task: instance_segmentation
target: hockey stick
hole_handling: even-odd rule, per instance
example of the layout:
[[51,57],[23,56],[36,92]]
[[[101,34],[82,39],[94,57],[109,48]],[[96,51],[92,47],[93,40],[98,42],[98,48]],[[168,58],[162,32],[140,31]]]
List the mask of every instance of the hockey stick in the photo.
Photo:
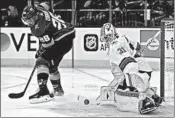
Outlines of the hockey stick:
[[[122,82],[124,78],[123,76],[125,75],[123,73],[119,79],[115,79],[115,78],[110,82],[108,86],[115,86],[115,88],[118,88],[120,82]],[[100,94],[96,99],[97,105],[101,104],[100,103],[100,99],[99,101],[100,96]]]
[[[160,35],[161,31],[158,31],[154,36],[148,39],[146,43],[147,43],[145,47],[144,45],[144,47],[140,52],[139,50],[138,54],[142,54],[148,47],[148,45],[149,47],[151,43],[156,39],[158,39],[156,38]],[[130,40],[125,36],[127,35],[124,35],[127,40]]]
[[35,71],[36,67],[35,65],[34,67],[28,81],[23,91],[19,93],[11,93],[8,95],[10,99],[11,98],[15,99],[23,97],[26,91],[31,80]]
[[[9,98],[14,98],[15,99],[23,97],[26,91],[31,80],[36,69],[36,65],[34,66],[28,81],[23,91],[19,93],[11,93],[7,96],[9,96]],[[47,50],[43,50],[45,51],[43,51],[38,55],[40,56]]]

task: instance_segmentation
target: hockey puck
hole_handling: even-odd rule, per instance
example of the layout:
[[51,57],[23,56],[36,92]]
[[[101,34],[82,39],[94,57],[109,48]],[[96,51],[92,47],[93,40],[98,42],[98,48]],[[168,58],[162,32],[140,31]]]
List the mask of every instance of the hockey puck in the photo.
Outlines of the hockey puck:
[[84,102],[85,105],[88,105],[89,104],[89,100],[87,99],[85,99]]

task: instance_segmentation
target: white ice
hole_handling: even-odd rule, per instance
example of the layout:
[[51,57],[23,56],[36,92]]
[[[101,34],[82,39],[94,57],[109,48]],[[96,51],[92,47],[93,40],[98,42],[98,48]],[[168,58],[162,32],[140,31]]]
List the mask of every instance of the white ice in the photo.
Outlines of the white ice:
[[[74,69],[70,68],[60,68],[59,70],[61,74],[61,80],[65,93],[65,97],[58,97],[51,101],[46,103],[36,104],[30,104],[28,100],[28,96],[34,93],[37,88],[36,79],[36,72],[34,75],[25,95],[25,96],[19,99],[11,99],[7,97],[9,93],[17,92],[21,92],[24,88],[31,72],[33,68],[20,67],[22,68],[16,68],[3,67],[1,70],[1,116],[4,117],[69,117],[67,116],[74,117],[114,117],[133,117],[131,116],[138,117],[174,117],[174,105],[173,101],[165,102],[159,109],[152,113],[147,115],[141,115],[137,112],[121,112],[116,110],[115,106],[111,105],[92,105],[94,104],[84,105],[82,101],[77,101],[77,96],[80,95],[91,99],[95,99],[99,95],[100,91],[100,86],[107,86],[113,78],[113,77],[109,69],[96,69],[78,68]],[[154,72],[151,81],[151,85],[159,88],[160,79],[159,72]],[[48,84],[50,89],[52,88],[50,84]],[[158,92],[159,95],[159,89]]]

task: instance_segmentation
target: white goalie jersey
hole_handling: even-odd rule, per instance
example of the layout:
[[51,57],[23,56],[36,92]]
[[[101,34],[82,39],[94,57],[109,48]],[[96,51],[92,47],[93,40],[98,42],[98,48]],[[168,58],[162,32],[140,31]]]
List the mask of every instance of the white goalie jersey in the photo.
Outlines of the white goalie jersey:
[[126,36],[122,35],[123,36],[118,36],[118,38],[116,39],[110,44],[109,55],[110,64],[115,64],[119,66],[124,58],[130,57],[134,59],[138,64],[139,70],[147,72],[152,72],[152,70],[150,66],[145,59],[141,57],[135,58],[134,57],[135,53],[136,54],[138,46],[139,45],[137,41],[134,41],[130,39],[126,38]]
[[[118,36],[118,38],[117,38],[111,42],[110,46],[109,47],[109,57],[110,63],[114,63],[119,66],[121,62],[124,58],[129,57],[133,58],[134,54],[135,56],[136,50],[134,49],[137,45],[137,42],[136,42],[129,40],[124,36]],[[132,44],[133,48],[132,50],[130,46],[131,46]]]
[[[108,44],[109,46],[108,54],[111,67],[114,68],[117,66],[121,69],[122,73],[124,69],[128,63],[132,62],[136,62],[138,61],[141,66],[145,66],[144,63],[147,62],[143,60],[144,61],[142,64],[141,60],[136,60],[135,56],[138,55],[138,51],[140,51],[140,46],[139,42],[136,41],[126,37],[125,35],[119,35],[116,30],[114,26],[110,23],[105,23],[101,29],[101,40],[102,40]],[[146,71],[150,71],[151,70],[149,66],[146,66],[147,70],[146,68]],[[143,70],[145,67],[140,67],[142,68],[144,68],[140,70],[144,71]]]
[[[145,114],[150,112],[156,110],[161,101],[156,103],[157,102],[153,100],[152,96],[156,97],[156,91],[155,91],[151,88],[150,87],[150,79],[152,70],[151,68],[144,58],[140,57],[139,53],[140,51],[140,46],[138,42],[137,41],[133,41],[129,39],[125,36],[118,35],[114,26],[110,23],[105,23],[101,29],[101,39],[106,42],[109,46],[108,54],[111,67],[111,71],[114,77],[113,81],[110,82],[109,87],[113,86],[115,88],[114,90],[114,94],[115,96],[110,98],[115,99],[115,103],[118,109],[121,111],[139,110],[140,114]],[[127,104],[127,103],[131,103],[132,104]]]

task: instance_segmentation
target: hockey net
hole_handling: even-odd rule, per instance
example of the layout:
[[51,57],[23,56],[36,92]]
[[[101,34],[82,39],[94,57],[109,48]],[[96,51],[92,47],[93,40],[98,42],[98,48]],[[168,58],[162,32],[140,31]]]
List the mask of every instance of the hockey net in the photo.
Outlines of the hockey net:
[[160,68],[161,83],[160,86],[160,93],[161,97],[165,97],[165,99],[172,98],[174,98],[174,20],[172,19],[165,19],[161,21],[161,49]]

